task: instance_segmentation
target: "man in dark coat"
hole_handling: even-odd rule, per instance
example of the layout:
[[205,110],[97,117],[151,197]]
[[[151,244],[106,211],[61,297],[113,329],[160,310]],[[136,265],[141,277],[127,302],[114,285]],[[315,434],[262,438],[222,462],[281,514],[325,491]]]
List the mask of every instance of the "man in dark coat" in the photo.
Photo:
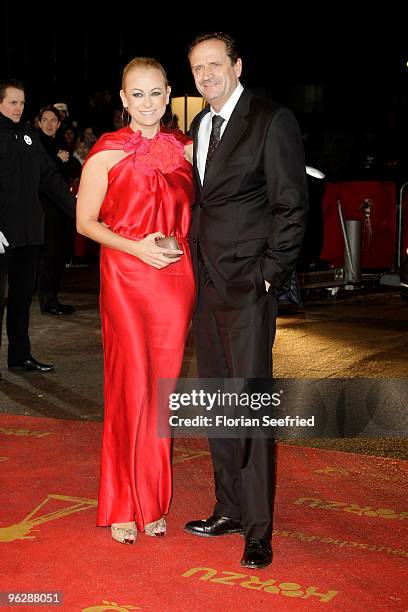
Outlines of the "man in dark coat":
[[[71,305],[63,304],[57,299],[66,263],[72,258],[75,235],[75,226],[69,212],[60,207],[44,192],[40,192],[40,198],[45,215],[45,243],[40,251],[38,274],[38,294],[41,312],[57,316],[70,314],[75,311]],[[56,141],[56,136],[61,120],[59,111],[52,104],[41,109],[38,117],[39,135],[44,148],[68,186],[74,186],[79,180],[82,168],[80,162],[67,151],[60,148]]]
[[20,82],[13,79],[0,82],[0,230],[5,238],[2,243],[6,245],[5,253],[0,254],[0,318],[2,322],[4,312],[6,281],[8,276],[7,322],[8,348],[8,365],[10,369],[14,368],[47,372],[54,369],[53,365],[39,362],[32,356],[28,332],[29,324],[29,313],[40,245],[44,243],[44,214],[39,199],[40,188],[59,206],[70,212],[71,216],[75,217],[75,199],[68,189],[40,142],[38,133],[21,120],[25,102],[24,85]]
[[[283,293],[295,266],[305,229],[307,213],[307,190],[304,154],[299,127],[289,110],[255,97],[239,81],[242,69],[242,61],[232,37],[219,32],[198,36],[190,46],[189,59],[197,88],[210,104],[194,120],[190,130],[194,143],[193,166],[198,198],[193,208],[191,230],[191,247],[198,288],[197,308],[194,317],[198,372],[201,378],[266,379],[272,376],[272,346],[274,339],[278,296]],[[248,438],[237,433],[237,437],[209,438],[215,477],[216,503],[212,517],[191,521],[184,528],[191,534],[208,537],[242,532],[246,538],[241,564],[254,570],[271,564],[272,507],[274,486],[274,443],[270,437]]]

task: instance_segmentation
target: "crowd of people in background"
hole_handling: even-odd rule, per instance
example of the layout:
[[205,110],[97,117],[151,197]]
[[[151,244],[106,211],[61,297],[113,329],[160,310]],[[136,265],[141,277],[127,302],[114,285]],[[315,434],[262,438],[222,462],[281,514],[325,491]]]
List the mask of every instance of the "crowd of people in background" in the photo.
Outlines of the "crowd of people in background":
[[[75,118],[71,117],[67,103],[59,102],[42,107],[33,120],[34,126],[38,130],[41,141],[48,155],[56,165],[59,173],[72,193],[77,193],[83,165],[92,147],[103,132],[118,130],[123,127],[122,111],[117,111],[104,107],[103,100],[109,100],[109,96],[104,96],[100,93],[91,97],[90,105],[93,110],[92,123],[81,125]],[[66,265],[73,261],[75,254],[75,243],[76,237],[75,228],[72,218],[54,204],[43,192],[39,197],[45,213],[45,243],[40,250],[37,281],[38,295],[41,312],[58,316],[74,313],[72,305],[60,303],[58,296]],[[169,103],[162,121],[163,126],[179,133],[177,116],[173,114]],[[97,249],[95,244],[95,254]]]
[[[318,113],[297,113],[306,155],[306,163],[323,171],[327,181],[380,180],[392,180],[398,185],[406,180],[404,158],[392,143],[392,129],[385,141],[381,131],[345,129],[328,129],[324,127],[324,118]],[[93,145],[103,133],[115,131],[123,127],[122,109],[115,107],[112,94],[105,90],[98,90],[91,95],[87,105],[73,113],[66,102],[50,103],[39,110],[31,122],[39,131],[42,142],[51,158],[55,161],[62,176],[73,193],[77,192],[82,166]],[[46,243],[41,250],[38,277],[38,289],[41,311],[56,315],[71,314],[72,306],[61,304],[58,298],[58,291],[66,264],[75,258],[74,241],[82,240],[75,233],[72,223],[67,216],[53,205],[48,206],[44,196],[42,202],[46,215]],[[326,181],[315,181],[309,178],[309,183],[312,223],[310,223],[301,260],[301,269],[307,269],[318,262],[323,239],[322,234],[323,229],[321,207]],[[168,103],[161,125],[172,130],[179,130],[177,118]],[[44,127],[44,109],[48,109],[45,114],[51,114],[58,125],[51,127],[52,133]],[[96,256],[99,249],[86,246]]]
[[[392,180],[398,184],[406,180],[407,153],[402,150],[395,131],[390,127],[346,126],[334,126],[321,112],[294,112],[300,125],[308,164],[316,167],[323,171],[329,181],[354,180]],[[61,124],[57,134],[57,140],[62,148],[67,150],[81,161],[86,157],[87,153],[99,136],[106,132],[110,132],[120,129],[123,125],[122,110],[115,105],[113,94],[104,90],[98,90],[91,94],[88,103],[77,111],[78,117],[72,114],[66,102],[61,102],[54,104],[61,114]],[[176,129],[180,128],[169,104],[162,121],[167,128]]]

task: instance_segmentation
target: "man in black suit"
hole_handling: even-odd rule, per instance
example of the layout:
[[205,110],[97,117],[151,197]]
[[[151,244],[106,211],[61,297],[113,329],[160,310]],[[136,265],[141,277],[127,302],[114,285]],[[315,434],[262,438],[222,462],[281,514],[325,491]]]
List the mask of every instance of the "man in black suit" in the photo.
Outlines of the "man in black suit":
[[43,191],[54,201],[55,205],[62,207],[74,218],[76,203],[75,197],[70,193],[58,171],[41,144],[37,131],[32,128],[22,119],[25,103],[24,84],[14,79],[0,82],[0,229],[7,248],[0,251],[0,335],[6,299],[5,294],[8,280],[7,316],[8,354],[8,368],[29,371],[49,372],[54,370],[54,365],[40,362],[32,356],[29,335],[29,316],[39,248],[44,241],[44,213],[39,200],[39,190]]
[[[275,332],[278,296],[285,291],[300,250],[307,218],[307,188],[303,147],[299,128],[291,111],[255,97],[239,83],[243,64],[233,38],[220,32],[198,36],[190,46],[189,59],[197,88],[210,104],[194,120],[190,131],[194,141],[194,171],[198,196],[193,210],[190,240],[198,287],[198,297],[194,323],[199,377],[205,378],[270,378],[272,374],[272,348]],[[243,438],[209,439],[215,475],[216,505],[211,518],[188,522],[184,529],[191,534],[208,537],[244,532],[245,548],[241,562],[243,566],[256,569],[268,566],[272,559],[271,545],[274,478],[274,443],[272,438]],[[264,281],[270,284],[268,293]]]

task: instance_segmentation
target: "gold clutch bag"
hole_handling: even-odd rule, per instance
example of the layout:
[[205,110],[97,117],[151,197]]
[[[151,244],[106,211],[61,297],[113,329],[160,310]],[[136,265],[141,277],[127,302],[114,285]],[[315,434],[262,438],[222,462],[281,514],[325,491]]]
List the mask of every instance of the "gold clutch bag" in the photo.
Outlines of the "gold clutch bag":
[[[167,236],[165,237],[156,239],[156,245],[162,248],[170,249],[175,250],[180,250],[179,244],[174,236]],[[179,254],[166,254],[166,257],[173,258],[179,257]]]

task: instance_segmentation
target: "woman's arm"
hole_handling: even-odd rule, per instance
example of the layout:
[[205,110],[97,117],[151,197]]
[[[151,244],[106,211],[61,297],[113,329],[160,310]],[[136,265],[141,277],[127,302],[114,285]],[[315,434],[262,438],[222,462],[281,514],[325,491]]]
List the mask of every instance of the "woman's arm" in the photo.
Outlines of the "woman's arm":
[[192,165],[193,161],[193,143],[188,143],[190,144],[185,145],[184,149],[185,151],[185,157]]
[[180,257],[170,259],[165,253],[174,255],[175,251],[158,247],[155,242],[156,238],[164,236],[162,232],[157,232],[149,235],[139,241],[130,240],[114,233],[99,221],[100,208],[108,190],[108,152],[100,152],[89,159],[83,169],[77,200],[77,232],[103,245],[137,257],[147,264],[159,269],[163,268],[172,263],[179,261]]

